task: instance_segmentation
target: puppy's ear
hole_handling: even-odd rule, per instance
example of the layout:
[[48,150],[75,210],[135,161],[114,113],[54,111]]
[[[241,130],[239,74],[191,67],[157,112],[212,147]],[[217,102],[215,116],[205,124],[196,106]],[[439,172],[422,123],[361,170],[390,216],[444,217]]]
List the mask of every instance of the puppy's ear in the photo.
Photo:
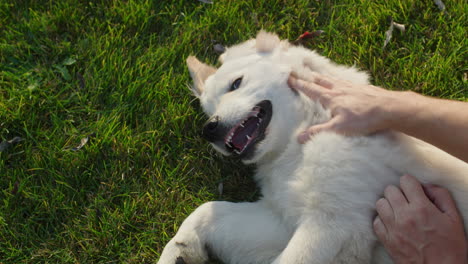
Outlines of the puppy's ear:
[[208,77],[216,72],[216,68],[213,67],[205,64],[199,61],[196,57],[192,56],[189,56],[186,61],[189,69],[190,74],[193,80],[194,84],[191,89],[195,96],[199,97],[203,92],[204,88],[204,84],[206,80]]
[[227,55],[227,52],[222,53],[219,57],[218,60],[218,61],[223,64]]
[[274,49],[280,45],[280,41],[279,37],[275,34],[266,32],[262,30],[257,34],[255,48],[256,46],[257,52],[266,53],[272,52]]

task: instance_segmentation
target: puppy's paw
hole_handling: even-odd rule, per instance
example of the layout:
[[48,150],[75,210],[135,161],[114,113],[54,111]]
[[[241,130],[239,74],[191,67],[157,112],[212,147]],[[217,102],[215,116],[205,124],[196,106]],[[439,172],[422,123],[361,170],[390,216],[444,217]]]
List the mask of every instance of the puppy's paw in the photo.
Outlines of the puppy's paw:
[[183,242],[178,240],[172,239],[165,247],[157,264],[202,264],[208,262],[208,255],[204,248],[199,246],[199,243],[195,243]]

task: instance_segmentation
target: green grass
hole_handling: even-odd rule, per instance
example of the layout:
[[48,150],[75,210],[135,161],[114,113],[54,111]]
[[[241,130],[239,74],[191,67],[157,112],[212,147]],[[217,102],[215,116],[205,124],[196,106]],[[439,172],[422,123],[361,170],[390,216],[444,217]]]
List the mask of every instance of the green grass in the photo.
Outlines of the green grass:
[[[213,42],[231,45],[255,36],[260,29],[277,32],[281,37],[293,40],[306,30],[325,30],[324,34],[306,45],[340,63],[357,66],[370,72],[376,85],[403,90],[411,89],[427,95],[468,101],[467,72],[467,23],[468,5],[462,0],[446,1],[447,12],[440,12],[432,1],[407,0],[367,1],[279,1],[241,1],[215,0],[213,5],[192,1],[105,0],[97,1],[64,0],[58,1],[19,0],[14,1],[0,0],[0,142],[18,136],[24,140],[0,153],[0,263],[154,263],[185,217],[203,202],[217,199],[235,201],[256,199],[258,194],[250,177],[251,170],[234,161],[227,161],[218,156],[199,135],[205,117],[186,87],[190,81],[184,58],[193,53],[209,63],[217,63]],[[389,45],[382,49],[389,16],[408,27],[406,33],[395,32]],[[82,138],[94,134],[81,150],[72,152]],[[225,184],[222,197],[217,192],[219,182]]]

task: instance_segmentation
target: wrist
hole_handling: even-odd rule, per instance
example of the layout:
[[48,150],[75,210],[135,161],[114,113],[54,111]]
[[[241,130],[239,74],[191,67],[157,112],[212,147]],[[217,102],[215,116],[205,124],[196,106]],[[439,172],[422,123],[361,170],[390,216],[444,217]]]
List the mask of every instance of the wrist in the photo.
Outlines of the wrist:
[[414,96],[410,92],[402,91],[397,91],[385,90],[384,94],[378,104],[380,120],[380,126],[381,130],[399,130],[403,120],[407,119],[411,110],[408,108],[408,104],[406,102],[406,98]]
[[430,105],[428,106],[427,98],[417,93],[410,91],[390,91],[389,98],[383,107],[387,110],[386,116],[388,117],[386,121],[387,125],[386,129],[396,130],[405,133],[412,131],[419,125],[419,121],[424,122],[426,114],[430,109]]

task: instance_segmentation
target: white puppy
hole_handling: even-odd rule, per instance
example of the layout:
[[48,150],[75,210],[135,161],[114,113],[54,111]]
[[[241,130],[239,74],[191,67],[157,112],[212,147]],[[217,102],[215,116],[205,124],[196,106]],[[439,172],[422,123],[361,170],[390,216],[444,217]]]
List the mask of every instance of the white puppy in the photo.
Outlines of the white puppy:
[[174,238],[166,245],[158,264],[192,264],[205,263],[211,256],[229,264],[268,263],[299,264],[354,263],[391,263],[390,259],[377,240],[372,228],[372,221],[375,216],[375,203],[382,195],[384,188],[390,184],[398,185],[400,176],[406,173],[416,176],[420,181],[433,183],[447,188],[451,191],[464,218],[468,220],[468,164],[459,160],[436,148],[416,139],[397,133],[392,132],[363,137],[347,137],[330,132],[319,133],[303,146],[297,143],[297,133],[314,124],[322,123],[330,119],[330,113],[319,104],[288,88],[287,79],[292,71],[304,78],[309,72],[316,72],[360,84],[368,84],[368,75],[351,67],[338,66],[314,52],[301,47],[292,46],[286,41],[280,41],[276,35],[260,32],[256,38],[230,48],[219,58],[223,65],[218,69],[204,64],[193,57],[188,58],[187,63],[194,82],[193,91],[200,100],[203,109],[210,118],[203,130],[203,134],[221,154],[238,156],[245,163],[255,163],[257,167],[255,178],[261,188],[263,198],[253,203],[208,202],[202,205],[185,220]]

